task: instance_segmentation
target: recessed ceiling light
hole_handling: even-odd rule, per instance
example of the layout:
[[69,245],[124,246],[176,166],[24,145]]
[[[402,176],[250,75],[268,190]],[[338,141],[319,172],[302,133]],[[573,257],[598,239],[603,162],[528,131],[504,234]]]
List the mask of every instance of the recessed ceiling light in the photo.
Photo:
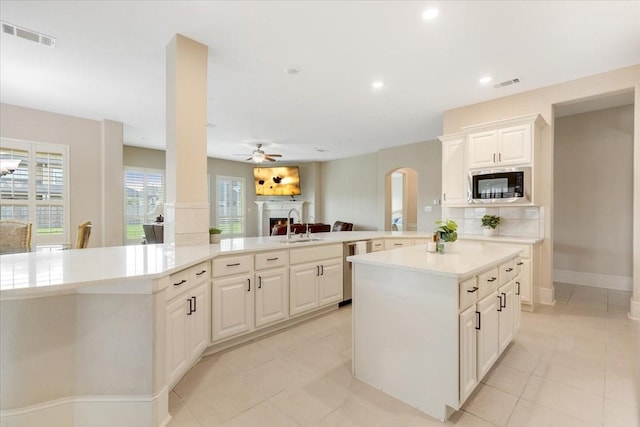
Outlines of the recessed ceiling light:
[[375,89],[379,89],[385,86],[383,81],[376,81],[372,83],[372,87]]
[[481,78],[480,77],[479,81],[482,85],[483,84],[489,83],[492,79],[492,77],[488,76],[486,76]]
[[431,20],[438,16],[439,14],[439,10],[435,8],[432,8],[425,10],[422,15],[422,18],[425,20]]
[[300,73],[301,71],[299,68],[295,67],[288,67],[284,69],[287,74],[291,74],[291,75]]

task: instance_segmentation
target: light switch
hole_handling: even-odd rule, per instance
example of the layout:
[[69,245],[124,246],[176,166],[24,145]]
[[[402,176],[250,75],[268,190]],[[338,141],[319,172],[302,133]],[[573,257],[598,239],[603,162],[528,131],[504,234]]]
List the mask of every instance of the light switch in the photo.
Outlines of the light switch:
[[425,206],[424,208],[424,212],[430,212],[432,211],[432,207],[430,206]]

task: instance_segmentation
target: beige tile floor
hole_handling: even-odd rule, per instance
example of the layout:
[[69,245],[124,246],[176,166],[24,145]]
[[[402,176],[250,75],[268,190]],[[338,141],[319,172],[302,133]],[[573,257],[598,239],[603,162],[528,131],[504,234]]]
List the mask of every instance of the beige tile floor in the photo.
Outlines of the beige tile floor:
[[[460,411],[452,416],[446,425],[465,426],[537,426],[546,427],[597,426],[640,427],[640,323],[628,319],[630,293],[556,283],[557,305],[542,307],[534,313],[523,312],[521,328],[515,339]],[[170,394],[171,427],[220,426],[278,426],[436,426],[444,424],[389,396],[351,377],[351,307],[347,306],[320,318],[219,354],[203,358],[183,379]]]

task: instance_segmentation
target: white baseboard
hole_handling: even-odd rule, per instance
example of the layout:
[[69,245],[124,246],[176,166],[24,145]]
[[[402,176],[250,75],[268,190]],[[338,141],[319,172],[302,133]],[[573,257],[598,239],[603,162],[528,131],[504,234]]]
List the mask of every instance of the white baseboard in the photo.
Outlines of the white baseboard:
[[615,290],[632,291],[633,289],[633,279],[630,277],[599,274],[553,269],[553,278],[554,282],[558,282],[603,288]]
[[162,427],[167,425],[171,419],[168,410],[168,388],[166,387],[153,396],[78,396],[54,400],[40,403],[26,407],[0,411],[0,426],[5,427],[31,427],[36,426],[59,427],[110,427],[114,426],[123,427]]

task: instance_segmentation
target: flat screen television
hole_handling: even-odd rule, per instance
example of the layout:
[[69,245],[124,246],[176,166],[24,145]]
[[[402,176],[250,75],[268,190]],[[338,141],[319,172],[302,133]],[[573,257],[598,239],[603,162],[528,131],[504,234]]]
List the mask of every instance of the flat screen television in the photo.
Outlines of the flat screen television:
[[292,196],[301,194],[300,186],[299,169],[297,166],[285,166],[281,167],[255,167],[254,172],[256,195],[269,196]]

